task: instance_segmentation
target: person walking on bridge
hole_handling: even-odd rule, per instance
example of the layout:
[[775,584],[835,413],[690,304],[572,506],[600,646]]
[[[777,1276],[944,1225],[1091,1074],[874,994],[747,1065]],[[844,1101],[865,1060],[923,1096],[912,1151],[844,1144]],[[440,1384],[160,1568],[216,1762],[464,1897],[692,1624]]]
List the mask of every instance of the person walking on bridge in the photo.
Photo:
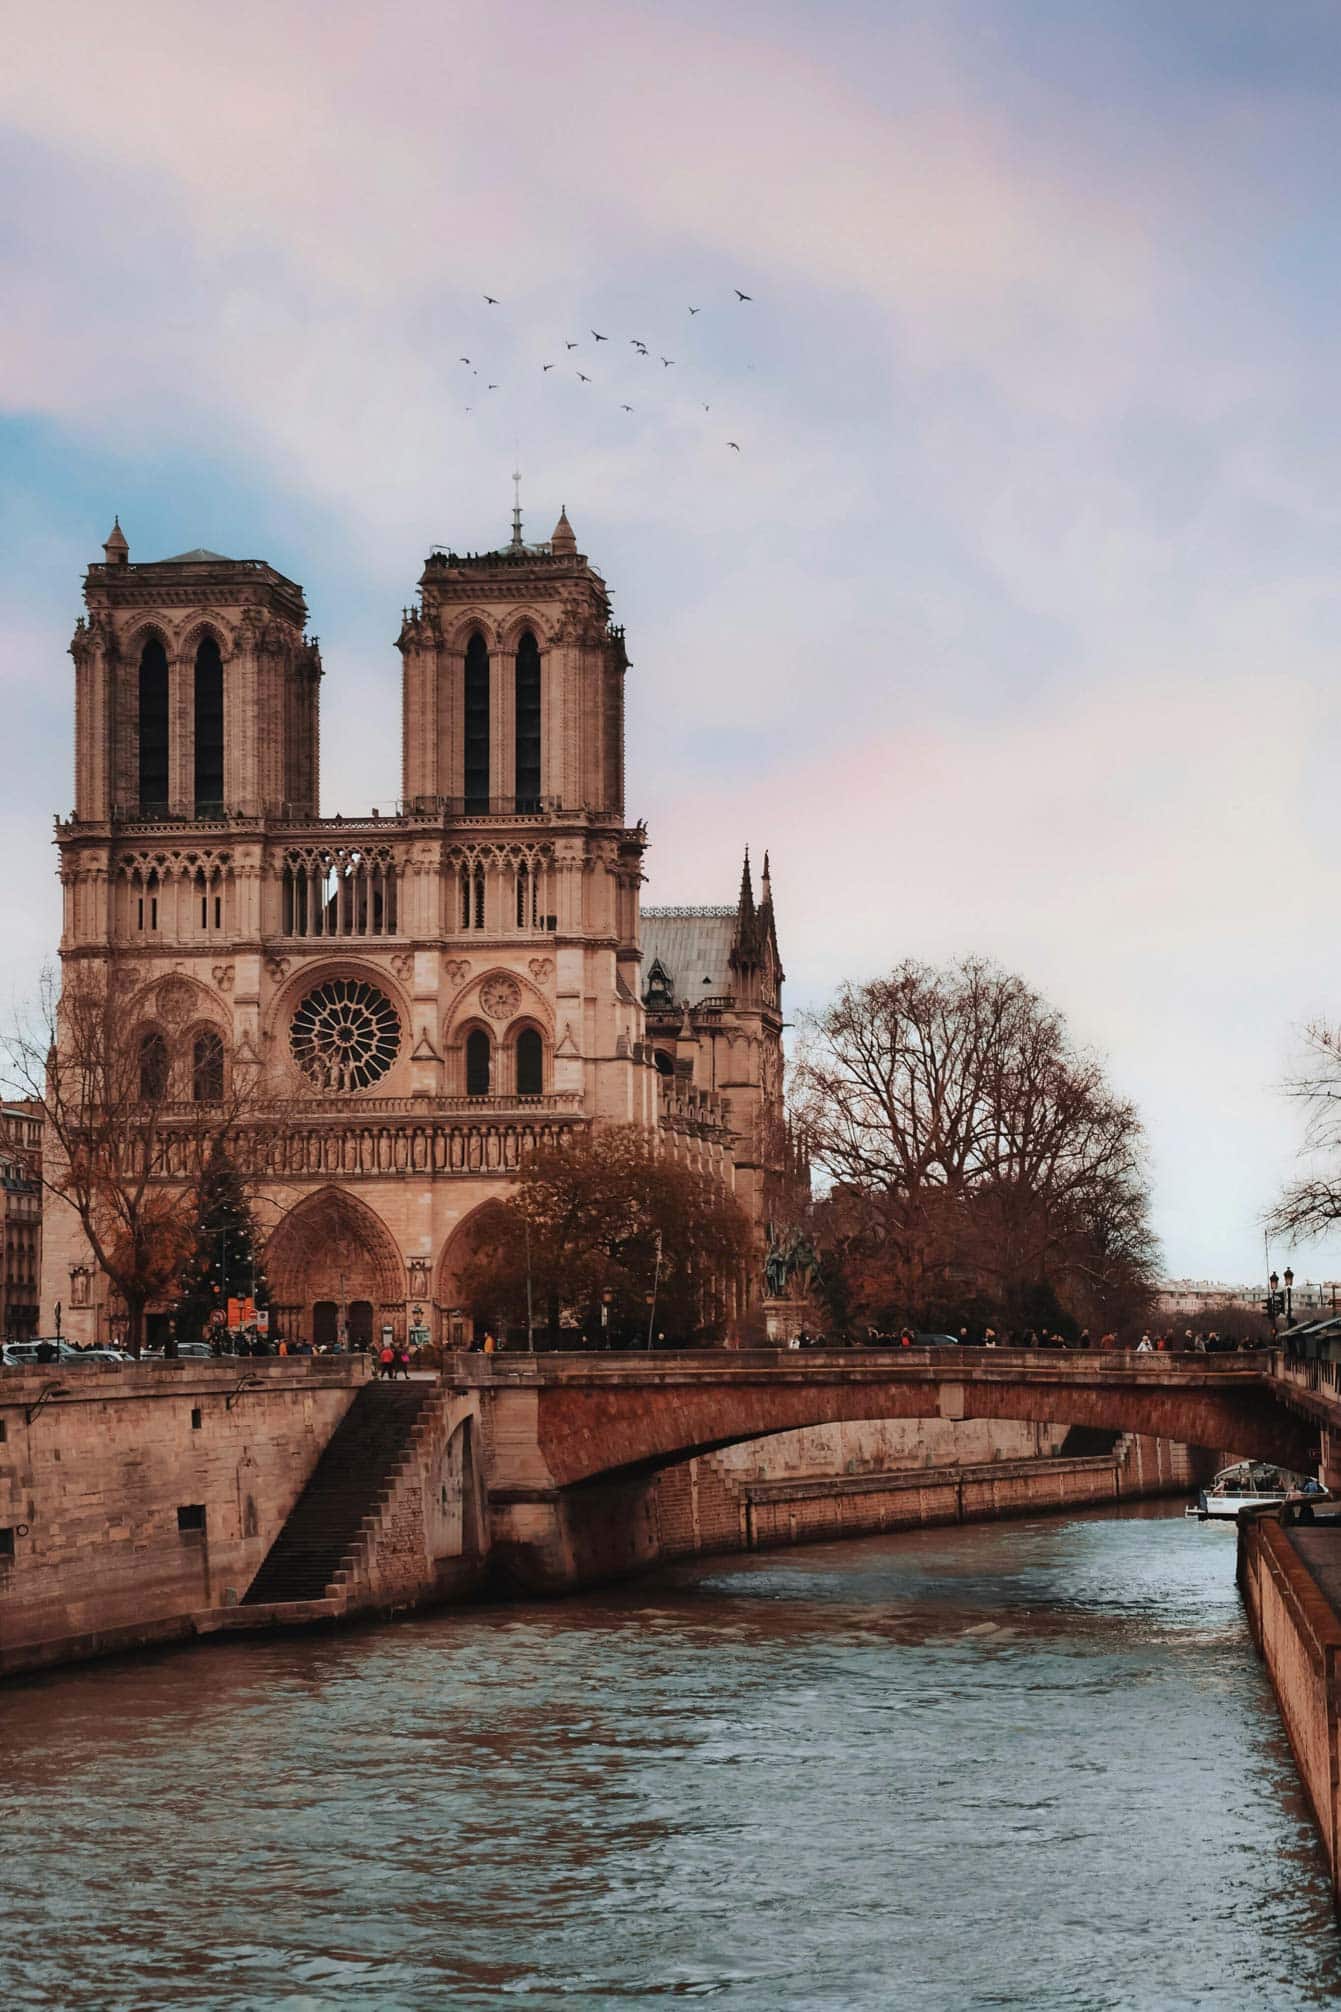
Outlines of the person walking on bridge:
[[381,1379],[390,1381],[394,1379],[396,1365],[396,1356],[395,1351],[389,1342],[384,1344],[379,1353],[379,1374]]

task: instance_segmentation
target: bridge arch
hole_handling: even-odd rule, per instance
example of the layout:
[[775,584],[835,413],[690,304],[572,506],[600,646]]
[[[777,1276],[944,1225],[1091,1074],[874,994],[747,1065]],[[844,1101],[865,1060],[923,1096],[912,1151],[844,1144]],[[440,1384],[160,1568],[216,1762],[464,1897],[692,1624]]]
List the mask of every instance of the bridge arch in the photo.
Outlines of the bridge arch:
[[[738,1358],[669,1367],[653,1361],[634,1367],[599,1360],[528,1375],[526,1390],[543,1469],[558,1492],[636,1478],[731,1445],[822,1424],[885,1418],[998,1419],[1092,1426],[1271,1459],[1304,1472],[1317,1467],[1318,1431],[1286,1406],[1250,1366],[1204,1367],[1165,1357],[1151,1370],[1143,1357],[1027,1359],[1012,1366],[998,1355],[990,1363],[954,1364],[845,1358],[744,1366]],[[502,1388],[493,1401],[508,1402]]]

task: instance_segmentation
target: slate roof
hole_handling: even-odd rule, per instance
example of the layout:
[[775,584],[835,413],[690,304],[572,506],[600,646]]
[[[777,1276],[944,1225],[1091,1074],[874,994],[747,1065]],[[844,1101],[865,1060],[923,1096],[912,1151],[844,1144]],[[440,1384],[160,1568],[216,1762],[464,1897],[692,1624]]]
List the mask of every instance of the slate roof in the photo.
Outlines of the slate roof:
[[737,911],[734,907],[641,909],[642,983],[646,990],[653,964],[659,962],[668,975],[675,1000],[693,1002],[730,993],[735,989],[729,961],[736,929]]

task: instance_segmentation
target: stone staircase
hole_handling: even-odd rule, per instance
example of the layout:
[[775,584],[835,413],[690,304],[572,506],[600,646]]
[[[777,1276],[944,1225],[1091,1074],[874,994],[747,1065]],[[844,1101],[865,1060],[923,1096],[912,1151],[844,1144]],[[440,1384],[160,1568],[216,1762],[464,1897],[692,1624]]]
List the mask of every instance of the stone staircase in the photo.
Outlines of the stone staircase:
[[415,1452],[420,1430],[441,1403],[439,1386],[431,1381],[371,1382],[360,1389],[241,1602],[244,1608],[343,1599],[351,1568],[392,1494],[396,1480]]

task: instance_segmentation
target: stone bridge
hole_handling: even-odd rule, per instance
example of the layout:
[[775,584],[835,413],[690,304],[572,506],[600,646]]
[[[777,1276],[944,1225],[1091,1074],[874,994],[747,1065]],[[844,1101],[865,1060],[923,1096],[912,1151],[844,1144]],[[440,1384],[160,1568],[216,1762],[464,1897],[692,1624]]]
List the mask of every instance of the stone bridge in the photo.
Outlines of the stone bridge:
[[636,1570],[656,1557],[648,1489],[657,1470],[738,1442],[823,1423],[880,1418],[1002,1418],[1100,1427],[1274,1460],[1301,1471],[1332,1470],[1332,1419],[1341,1432],[1341,1389],[1323,1386],[1331,1365],[1287,1364],[1279,1353],[1239,1356],[986,1350],[972,1349],[592,1355],[466,1355],[448,1359],[443,1380],[479,1394],[495,1558],[523,1584],[547,1590]]

